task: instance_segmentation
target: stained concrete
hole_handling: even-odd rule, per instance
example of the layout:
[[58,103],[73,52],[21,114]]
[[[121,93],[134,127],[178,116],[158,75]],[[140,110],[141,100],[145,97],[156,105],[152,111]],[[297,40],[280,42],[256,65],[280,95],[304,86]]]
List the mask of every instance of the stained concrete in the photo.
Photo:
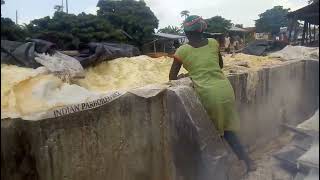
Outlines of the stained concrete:
[[[34,121],[29,121],[18,119],[1,119],[1,178],[9,180],[31,179],[48,180],[85,180],[89,179],[100,180],[108,179],[123,180],[173,180],[238,179],[244,169],[234,170],[231,167],[237,160],[218,136],[213,125],[193,90],[191,86],[173,86],[152,97],[144,98],[131,93],[127,93],[116,100],[97,108],[59,117]],[[229,77],[234,88],[237,100],[237,107],[240,113],[242,129],[240,134],[243,140],[249,147],[260,146],[281,134],[281,123],[297,125],[301,119],[306,119],[313,114],[318,107],[319,71],[318,61],[299,61],[272,68],[265,68],[255,74],[237,74]]]

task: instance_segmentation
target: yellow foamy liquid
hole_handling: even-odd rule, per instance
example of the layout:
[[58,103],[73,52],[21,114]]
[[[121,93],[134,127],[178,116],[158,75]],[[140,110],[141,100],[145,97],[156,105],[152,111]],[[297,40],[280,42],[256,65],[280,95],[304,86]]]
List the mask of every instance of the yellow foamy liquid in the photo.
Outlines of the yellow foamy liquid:
[[[12,65],[1,65],[1,118],[10,117],[19,117],[35,113],[48,111],[53,108],[79,103],[91,100],[108,91],[121,90],[127,90],[151,84],[159,84],[168,82],[168,78],[173,59],[168,57],[153,58],[146,56],[139,56],[128,58],[120,58],[110,61],[103,62],[95,66],[85,70],[85,78],[77,80],[72,85],[65,83],[60,79],[52,74],[50,74],[46,68],[42,67],[35,69],[19,67]],[[225,63],[224,73],[228,74],[230,70],[241,71],[254,71],[266,65],[278,64],[282,61],[266,57],[262,57],[240,54],[236,54],[235,58],[228,55],[224,58]],[[243,61],[247,62],[249,67],[238,66],[237,63]],[[180,73],[188,73],[185,69],[181,68]]]
[[18,67],[11,65],[1,65],[1,119],[8,117],[14,118],[28,115],[40,112],[44,112],[56,107],[83,102],[99,94],[91,92],[84,88],[77,85],[72,85],[62,82],[62,80],[46,71],[46,69],[41,68],[35,69]]
[[[146,56],[136,56],[138,57],[124,58],[119,58],[111,61],[103,62],[96,66],[86,69],[85,75],[85,79],[78,80],[77,84],[90,90],[97,91],[101,91],[120,90],[118,89],[126,90],[151,84],[165,83],[169,81],[169,73],[173,60],[172,58],[167,57],[153,58]],[[180,73],[187,73],[187,71],[183,68],[181,68]]]

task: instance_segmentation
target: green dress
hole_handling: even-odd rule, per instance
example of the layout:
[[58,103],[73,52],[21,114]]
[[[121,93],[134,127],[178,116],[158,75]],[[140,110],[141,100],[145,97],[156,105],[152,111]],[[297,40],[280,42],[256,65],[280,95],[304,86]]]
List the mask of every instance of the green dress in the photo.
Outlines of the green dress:
[[235,98],[233,89],[229,81],[225,76],[222,71],[219,65],[219,45],[217,41],[213,39],[208,39],[208,44],[199,48],[195,48],[187,44],[181,46],[177,50],[174,56],[178,60],[182,62],[183,66],[188,72],[194,84],[195,89],[199,96],[201,101],[205,108],[208,114],[212,120],[220,135],[223,135],[224,131],[235,131],[239,130],[240,125],[238,115],[235,108]]

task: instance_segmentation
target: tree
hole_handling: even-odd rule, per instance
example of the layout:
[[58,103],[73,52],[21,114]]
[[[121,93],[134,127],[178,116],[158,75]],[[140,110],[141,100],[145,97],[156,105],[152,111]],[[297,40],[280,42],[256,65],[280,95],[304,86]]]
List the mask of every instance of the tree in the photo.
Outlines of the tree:
[[61,5],[55,5],[54,8],[57,12],[63,12],[63,6]]
[[270,33],[275,34],[279,33],[280,29],[280,27],[284,27],[288,26],[288,21],[287,17],[286,17],[290,9],[283,9],[283,7],[281,6],[275,6],[271,9],[270,9],[259,15],[259,19],[255,21],[255,24],[257,32],[272,32]]
[[308,4],[319,3],[319,0],[309,0],[308,3]]
[[27,36],[27,32],[25,28],[15,24],[10,18],[2,18],[1,16],[1,39],[5,40],[18,41],[24,41]]
[[[5,40],[18,41],[24,41],[27,36],[27,32],[25,27],[17,25],[9,18],[2,18],[1,16],[1,39]],[[1,0],[1,8],[5,3],[5,1],[3,0]],[[2,14],[1,15],[2,17]]]
[[190,12],[187,10],[183,10],[183,12],[182,10],[180,14],[182,18],[183,16],[185,19],[189,16]]
[[242,28],[243,28],[243,24],[235,24],[235,27]]
[[223,17],[219,16],[215,16],[211,18],[204,20],[207,22],[208,26],[207,31],[213,33],[224,33],[226,32],[228,28],[230,28],[232,24],[231,21],[231,20],[224,19]]
[[33,38],[38,38],[46,40],[52,42],[56,43],[61,49],[77,49],[80,43],[96,42],[107,41],[126,42],[126,38],[121,31],[117,29],[106,20],[97,16],[89,14],[82,13],[78,15],[71,14],[67,14],[63,12],[55,12],[54,16],[51,19],[49,16],[31,21],[27,26],[28,31],[31,33]]
[[166,27],[158,30],[158,32],[163,33],[173,34],[178,35],[182,33],[180,32],[182,32],[180,28],[178,27],[170,26],[170,25]]
[[128,33],[134,40],[134,44],[141,46],[145,41],[150,40],[154,32],[154,29],[158,28],[158,20],[154,14],[144,1],[126,0],[116,1],[104,0],[100,0],[97,5],[99,9],[97,12],[98,16],[103,18],[110,22],[114,26],[119,29],[121,29]]

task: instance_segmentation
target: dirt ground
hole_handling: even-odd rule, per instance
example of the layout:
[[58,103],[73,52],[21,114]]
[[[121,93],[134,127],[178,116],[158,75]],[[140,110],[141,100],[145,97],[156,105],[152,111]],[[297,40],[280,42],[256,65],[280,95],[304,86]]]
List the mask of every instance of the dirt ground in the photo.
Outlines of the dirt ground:
[[283,169],[279,166],[279,161],[273,157],[273,154],[279,150],[286,145],[289,144],[292,138],[292,134],[288,132],[284,134],[278,138],[272,141],[263,148],[257,149],[252,151],[250,154],[254,161],[256,162],[257,166],[257,170],[246,175],[241,179],[243,180],[292,180],[294,179],[293,175]]

